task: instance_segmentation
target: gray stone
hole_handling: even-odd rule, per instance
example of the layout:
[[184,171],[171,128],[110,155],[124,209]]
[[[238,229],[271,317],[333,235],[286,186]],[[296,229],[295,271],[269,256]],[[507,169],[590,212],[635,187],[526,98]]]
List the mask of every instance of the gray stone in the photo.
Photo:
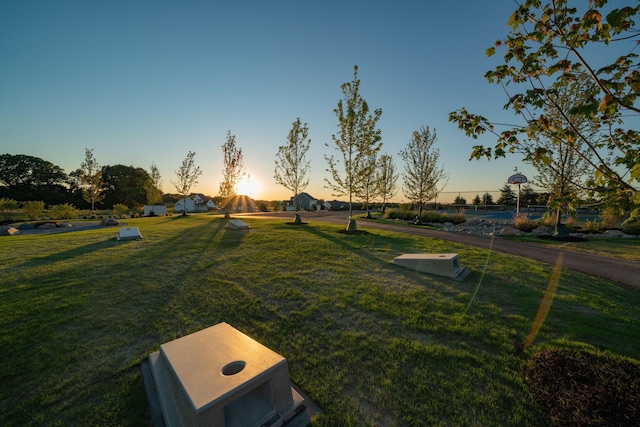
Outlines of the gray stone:
[[623,238],[625,233],[619,230],[615,230],[611,229],[612,230],[605,230],[601,235],[601,237],[608,238]]
[[536,227],[532,230],[532,234],[536,235],[537,236],[551,236],[553,233],[553,228],[545,225],[544,225]]
[[523,234],[523,232],[515,227],[507,226],[508,227],[503,227],[500,231],[499,235],[502,236],[519,236]]
[[115,218],[111,218],[107,217],[108,218],[103,218],[101,221],[101,225],[104,226],[110,226],[119,225],[119,223]]

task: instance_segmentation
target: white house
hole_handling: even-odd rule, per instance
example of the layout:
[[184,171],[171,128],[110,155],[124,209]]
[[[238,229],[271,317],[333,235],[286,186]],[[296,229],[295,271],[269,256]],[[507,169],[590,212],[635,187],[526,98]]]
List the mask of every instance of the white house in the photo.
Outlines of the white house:
[[174,211],[177,212],[187,211],[188,212],[205,212],[217,208],[216,203],[210,198],[201,194],[194,194],[189,197],[184,199],[181,199],[175,203]]

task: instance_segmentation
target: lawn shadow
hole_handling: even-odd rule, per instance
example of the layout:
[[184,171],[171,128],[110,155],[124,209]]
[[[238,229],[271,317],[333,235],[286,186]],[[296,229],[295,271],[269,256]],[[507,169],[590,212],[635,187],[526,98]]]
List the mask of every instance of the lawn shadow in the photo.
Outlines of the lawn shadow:
[[110,248],[120,244],[115,237],[109,236],[103,240],[76,247],[68,250],[34,258],[21,264],[14,265],[14,268],[26,268],[40,266],[44,264],[62,261],[96,251]]

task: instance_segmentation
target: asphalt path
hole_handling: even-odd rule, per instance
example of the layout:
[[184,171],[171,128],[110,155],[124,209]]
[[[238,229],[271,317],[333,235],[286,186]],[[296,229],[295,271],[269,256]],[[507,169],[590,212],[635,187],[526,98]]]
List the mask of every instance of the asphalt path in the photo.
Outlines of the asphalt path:
[[[509,240],[497,237],[478,236],[428,229],[417,226],[398,225],[380,222],[360,220],[356,222],[359,230],[380,229],[434,238],[476,246],[518,256],[548,263],[555,264],[561,253],[563,267],[583,273],[640,289],[640,262],[570,250]],[[306,222],[319,221],[347,225],[347,220],[344,212],[321,211],[317,213],[301,212],[302,220]],[[262,213],[244,214],[252,217],[289,218],[293,219],[294,212],[284,213]]]

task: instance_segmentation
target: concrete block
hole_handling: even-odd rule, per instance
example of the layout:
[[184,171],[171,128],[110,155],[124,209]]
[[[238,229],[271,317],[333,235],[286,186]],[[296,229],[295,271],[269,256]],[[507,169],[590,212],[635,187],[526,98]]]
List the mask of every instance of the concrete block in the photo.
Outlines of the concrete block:
[[123,227],[118,229],[117,241],[118,240],[129,240],[142,239],[143,237],[140,232],[138,228],[139,227]]
[[466,270],[460,266],[458,254],[451,253],[437,254],[429,254],[422,253],[418,254],[404,254],[393,259],[392,263],[418,271],[457,279],[461,278],[464,275]]
[[169,426],[212,426],[216,427],[253,426],[282,426],[304,408],[304,400],[291,386],[286,359],[237,330],[226,323],[221,323],[206,329],[161,345],[159,350],[148,357],[165,422]]
[[249,229],[250,227],[248,224],[241,220],[236,219],[233,219],[229,220],[226,226],[226,228],[231,229]]

